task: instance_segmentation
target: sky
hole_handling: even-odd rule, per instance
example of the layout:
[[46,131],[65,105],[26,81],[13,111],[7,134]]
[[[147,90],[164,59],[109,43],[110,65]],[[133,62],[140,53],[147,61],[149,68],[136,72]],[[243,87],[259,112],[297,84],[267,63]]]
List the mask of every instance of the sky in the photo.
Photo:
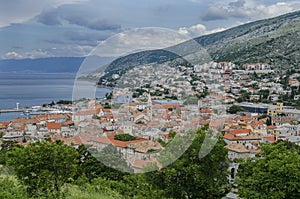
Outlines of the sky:
[[0,59],[16,59],[50,57],[63,57],[86,56],[97,46],[102,43],[107,39],[117,34],[138,28],[157,27],[166,28],[192,38],[220,31],[249,22],[281,15],[290,12],[296,11],[300,9],[300,1],[254,0],[216,0],[212,1],[206,0],[41,0],[0,0]]

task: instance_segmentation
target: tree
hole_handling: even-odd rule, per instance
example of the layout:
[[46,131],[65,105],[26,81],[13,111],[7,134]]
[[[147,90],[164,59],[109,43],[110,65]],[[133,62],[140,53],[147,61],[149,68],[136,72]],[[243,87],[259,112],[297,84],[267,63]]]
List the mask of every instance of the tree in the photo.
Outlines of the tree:
[[60,100],[56,103],[59,104],[72,104],[73,102],[69,100]]
[[111,100],[113,97],[113,92],[109,92],[111,93],[106,93],[105,95],[107,100]]
[[[144,199],[160,199],[169,198],[164,196],[164,191],[155,187],[150,183],[146,179],[144,174],[133,174],[135,175],[131,175],[125,176],[123,180],[119,181],[106,181],[106,186],[108,186],[108,188],[113,190],[121,194],[125,197],[123,198]],[[100,179],[96,179],[97,182]],[[94,185],[95,181],[93,181]]]
[[48,142],[38,142],[30,144],[26,147],[18,146],[14,147],[12,150],[7,152],[7,164],[13,168],[17,177],[27,186],[27,190],[29,195],[35,197],[43,196],[44,197],[55,197],[62,194],[62,188],[67,182],[72,181],[72,179],[75,175],[77,170],[78,154],[76,150],[72,147],[66,145],[61,141],[57,141],[52,143]]
[[129,134],[116,134],[115,136],[114,134],[114,139],[117,140],[126,142],[127,141],[132,141],[137,139],[137,138]]
[[6,163],[7,155],[7,151],[11,150],[16,143],[16,141],[8,140],[2,140],[2,142],[0,146],[1,150],[0,151],[0,163],[1,165],[5,165]]
[[[94,179],[99,177],[104,178],[108,180],[115,180],[119,181],[123,179],[124,176],[128,175],[127,173],[114,169],[105,165],[100,158],[104,158],[107,156],[109,156],[111,162],[117,161],[122,161],[121,165],[127,166],[126,162],[122,159],[121,160],[121,155],[113,155],[110,153],[106,154],[104,150],[103,153],[99,153],[93,152],[93,156],[91,153],[87,148],[86,146],[82,145],[78,147],[78,153],[80,154],[79,159],[78,177],[86,177],[89,182],[90,180],[90,182]],[[111,145],[107,148],[112,147]],[[116,160],[113,161],[114,157]],[[106,150],[108,149],[103,149]]]
[[173,130],[172,129],[169,133],[169,137],[172,139],[176,136],[176,132]]
[[22,184],[13,176],[0,175],[0,198],[7,199],[24,199],[29,198],[26,191],[26,187]]
[[232,105],[229,109],[228,112],[232,114],[235,114],[240,111],[247,111],[241,107],[236,105]]
[[272,198],[300,198],[300,154],[299,156],[300,151],[299,147],[292,143],[284,141],[280,141],[280,142],[273,144],[264,145],[261,147],[262,151],[261,157],[258,159],[250,159],[242,163],[239,168],[237,181],[238,183],[239,196],[244,198],[255,199],[259,198],[263,199]]
[[266,121],[266,125],[268,126],[272,125],[272,120],[271,116],[269,116]]
[[203,130],[199,130],[196,135],[191,145],[180,158],[170,165],[162,169],[158,172],[145,173],[149,182],[158,189],[165,190],[165,196],[179,199],[183,198],[187,198],[191,199],[196,198],[203,198],[207,199],[214,198],[221,198],[228,191],[229,185],[228,178],[227,180],[229,162],[227,158],[227,151],[224,147],[226,143],[222,140],[218,140],[210,153],[201,159],[197,156],[206,135]]

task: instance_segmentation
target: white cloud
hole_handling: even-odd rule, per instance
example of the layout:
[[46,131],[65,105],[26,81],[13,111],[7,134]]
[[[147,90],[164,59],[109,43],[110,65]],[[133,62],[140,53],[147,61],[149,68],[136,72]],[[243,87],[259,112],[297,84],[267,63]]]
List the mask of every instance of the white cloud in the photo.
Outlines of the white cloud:
[[8,1],[0,1],[0,16],[1,20],[0,23],[0,27],[7,26],[11,24],[12,23],[21,23],[26,21],[37,15],[42,12],[42,10],[52,7],[56,7],[67,4],[74,4],[84,2],[88,0],[25,0],[10,0]]
[[245,1],[244,5],[242,7],[229,9],[229,11],[233,17],[235,13],[236,15],[237,13],[237,17],[244,15],[246,17],[250,19],[260,19],[278,16],[280,15],[300,9],[300,2],[298,1],[282,2],[278,2],[274,4],[268,5],[267,5],[253,1]]
[[253,5],[253,11],[256,7],[256,11],[253,13],[259,15],[260,12],[264,14],[262,14],[263,16],[261,17],[273,17],[287,13],[300,9],[300,2],[298,1],[295,1],[291,2],[279,2],[275,4],[269,6],[261,5]]
[[54,47],[46,49],[29,50],[29,51],[24,52],[10,51],[4,54],[2,57],[0,56],[1,59],[24,59],[28,58],[33,59],[37,58],[50,57],[71,57],[88,56],[90,53],[94,48],[93,46],[81,45],[63,45],[65,46],[58,47]]
[[31,59],[43,57],[51,57],[51,55],[47,52],[43,50],[39,49],[38,50],[34,50],[27,52],[24,53],[13,51],[8,52],[1,58],[6,59],[22,59],[29,58]]
[[146,50],[162,49],[179,44],[190,39],[187,35],[180,34],[176,31],[168,29],[162,28],[138,28],[140,29],[135,29],[123,32],[115,35],[106,40],[101,42],[94,50],[90,55],[97,55],[103,57],[115,57],[122,56],[126,55],[130,53]]
[[226,28],[219,28],[211,30],[207,30],[206,26],[205,26],[202,24],[198,24],[190,27],[185,27],[179,28],[178,32],[181,34],[186,35],[193,38],[195,37],[199,37],[200,36],[205,35],[222,31],[226,30]]
[[250,20],[250,21],[268,18],[277,16],[298,10],[300,9],[300,2],[298,1],[279,2],[271,4],[267,4],[260,1],[250,0],[238,0],[234,1],[228,2],[224,6],[224,2],[217,4],[209,6],[205,15],[201,17],[205,21],[221,20],[225,20],[229,18],[233,18],[241,20],[242,19]]
[[24,57],[22,55],[14,51],[10,51],[12,52],[7,52],[3,57],[3,59],[21,59]]
[[205,34],[207,32],[207,28],[203,25],[202,24],[198,24],[193,26],[192,26],[188,28],[184,27],[179,29],[179,33],[191,36],[199,36]]

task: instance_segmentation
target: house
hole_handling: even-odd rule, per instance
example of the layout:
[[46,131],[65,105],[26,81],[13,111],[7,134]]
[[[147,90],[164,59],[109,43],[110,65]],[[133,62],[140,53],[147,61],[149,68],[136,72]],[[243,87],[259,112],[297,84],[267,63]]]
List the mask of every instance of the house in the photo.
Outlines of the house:
[[155,161],[149,160],[144,160],[134,159],[131,163],[131,167],[133,168],[134,172],[135,173],[139,173],[144,172],[144,168],[148,165],[152,165],[152,164],[156,165]]
[[76,112],[72,115],[72,120],[73,120],[75,124],[77,124],[85,120],[88,120],[93,118],[93,116],[98,114],[99,112],[96,111],[98,110],[89,109],[88,110],[84,110]]
[[269,64],[265,63],[255,63],[251,64],[244,64],[243,66],[244,70],[249,71],[258,71],[271,70],[271,68]]
[[237,130],[233,130],[229,132],[231,134],[235,136],[248,136],[251,132],[251,130],[249,129],[235,129]]
[[260,95],[250,95],[250,101],[258,101],[260,99]]
[[241,86],[237,85],[233,85],[232,87],[231,85],[231,92],[234,94],[238,94],[241,90]]
[[279,95],[273,94],[272,95],[268,95],[270,96],[268,97],[270,101],[275,102],[279,100]]
[[266,135],[267,133],[267,129],[266,120],[264,119],[262,119],[258,121],[256,120],[252,121],[251,123],[247,125],[247,128],[251,129],[251,131],[255,134]]
[[56,133],[60,134],[61,133],[62,123],[48,122],[47,121],[47,126],[48,132],[52,133]]
[[107,136],[100,136],[102,137],[97,137],[92,139],[91,142],[95,148],[99,151],[111,144],[112,145],[116,147],[117,147],[118,151],[126,158],[134,158],[142,160],[148,159],[147,155],[146,153],[150,150],[157,150],[161,148],[161,146],[159,143],[148,140],[149,139],[140,138],[130,141],[124,141],[116,140],[115,141],[114,136],[105,137]]
[[8,128],[11,123],[9,122],[0,122],[0,130],[6,130]]
[[137,123],[144,123],[142,124],[146,123],[148,123],[146,122],[150,120],[149,119],[148,115],[142,112],[138,112],[133,116],[134,118],[134,122]]
[[12,141],[19,142],[19,143],[23,141],[25,135],[24,132],[18,131],[20,132],[9,132],[4,135],[3,134],[2,140],[9,141],[9,140]]
[[85,144],[84,142],[79,135],[76,136],[68,137],[60,139],[65,143],[63,144],[65,144],[69,146],[73,146],[74,148],[78,149],[79,146]]
[[229,133],[225,133],[224,138],[224,140],[227,144],[238,143],[248,144],[254,142],[261,142],[261,140],[263,136],[259,135],[253,135],[253,134],[245,136],[239,136],[233,135]]
[[300,99],[300,95],[295,95],[294,98],[294,100],[299,100]]
[[262,142],[265,143],[273,143],[278,141],[277,137],[276,136],[276,135],[272,136],[266,136],[262,138]]
[[267,126],[267,133],[270,134],[275,134],[275,132],[276,126],[272,125],[268,125],[270,126]]
[[233,144],[226,145],[225,148],[228,149],[228,158],[232,161],[236,159],[244,159],[256,157],[254,156],[260,151],[252,149],[251,149],[243,144],[237,143],[231,143]]

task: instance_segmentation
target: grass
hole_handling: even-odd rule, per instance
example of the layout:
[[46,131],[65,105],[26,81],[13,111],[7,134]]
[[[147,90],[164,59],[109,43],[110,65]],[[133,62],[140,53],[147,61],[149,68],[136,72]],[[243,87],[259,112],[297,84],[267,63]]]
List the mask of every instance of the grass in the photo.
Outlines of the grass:
[[[74,185],[70,185],[68,188],[68,193],[66,199],[121,199],[122,197],[112,191],[99,191],[87,189],[83,189],[78,186]],[[109,193],[106,192],[111,192]]]

